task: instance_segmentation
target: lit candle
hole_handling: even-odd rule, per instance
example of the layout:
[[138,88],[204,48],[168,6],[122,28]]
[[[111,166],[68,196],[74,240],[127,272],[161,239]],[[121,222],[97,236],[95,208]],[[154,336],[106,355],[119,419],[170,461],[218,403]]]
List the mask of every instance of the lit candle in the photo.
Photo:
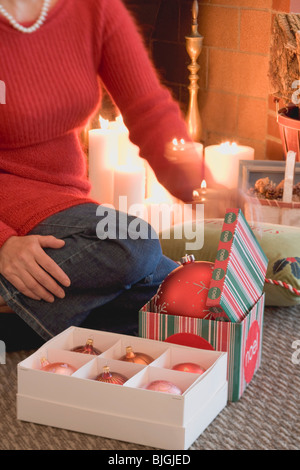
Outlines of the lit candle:
[[200,194],[202,197],[206,197],[205,196],[207,193],[207,185],[205,179],[203,179],[201,183],[200,190]]
[[218,190],[207,188],[207,184],[205,179],[203,179],[201,183],[200,189],[194,190],[193,194],[194,200],[201,203],[218,201],[220,198],[220,193]]
[[116,131],[116,136],[118,148],[118,156],[115,165],[122,165],[126,164],[127,157],[132,153],[132,144],[129,139],[129,132],[127,128],[124,123],[122,115],[118,115],[114,121],[109,121],[109,129]]
[[[114,177],[114,207],[118,210],[123,210],[125,209],[119,205],[122,197],[122,200],[126,197],[127,208],[126,213],[135,214],[134,205],[138,204],[143,204],[145,199],[145,168],[142,160],[138,157],[140,161],[135,161],[135,159],[127,159],[127,164],[119,165],[115,168]],[[135,152],[139,152],[137,146]],[[134,157],[132,153],[130,157]]]
[[93,129],[89,131],[89,179],[91,183],[91,197],[103,204],[113,204],[113,186],[114,172],[113,168],[118,159],[118,143],[116,131],[117,130],[109,128],[109,122],[99,117],[101,128],[99,129]]
[[114,205],[117,210],[119,206],[119,196],[127,196],[129,205],[133,203],[140,203],[142,192],[144,198],[145,184],[143,170],[143,163],[139,155],[139,148],[133,144],[129,139],[129,132],[124,123],[121,114],[113,121],[109,121],[99,117],[100,125],[100,129],[92,129],[89,133],[89,178],[92,186],[91,193],[92,198],[104,204]]
[[226,186],[229,189],[235,189],[238,187],[239,163],[242,160],[254,160],[254,149],[247,146],[241,146],[234,143],[225,142],[219,145],[212,145],[205,148],[205,165],[210,171],[216,183]]
[[126,198],[126,212],[131,213],[135,213],[131,209],[133,205],[144,203],[145,195],[145,167],[144,162],[139,155],[139,147],[133,144],[129,138],[129,132],[123,121],[121,114],[115,121],[110,123],[110,128],[117,131],[118,159],[114,171],[114,195],[113,202],[115,209],[124,211],[124,198]]
[[202,180],[201,185],[199,189],[193,191],[193,200],[195,204],[204,204],[204,215],[205,219],[219,218],[223,218],[227,208],[233,206],[232,192],[224,189],[216,189],[208,188],[207,185],[206,180]]
[[187,142],[183,139],[174,138],[171,142],[166,145],[165,155],[168,160],[173,161],[179,163],[183,163],[184,161],[188,161],[196,156],[202,160],[203,156],[203,144],[196,142]]
[[185,147],[185,140],[183,139],[177,140],[179,139],[174,138],[172,141],[172,146],[174,151],[183,151]]

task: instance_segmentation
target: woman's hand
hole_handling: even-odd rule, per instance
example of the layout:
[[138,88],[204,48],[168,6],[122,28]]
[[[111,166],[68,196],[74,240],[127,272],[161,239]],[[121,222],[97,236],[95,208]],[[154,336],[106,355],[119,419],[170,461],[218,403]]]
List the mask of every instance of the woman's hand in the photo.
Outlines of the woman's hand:
[[209,169],[204,165],[202,157],[198,152],[194,143],[188,142],[179,150],[174,149],[173,145],[168,145],[165,150],[164,159],[156,162],[153,167],[155,173],[159,182],[176,198],[184,202],[193,202],[193,192],[200,189],[202,180],[205,179],[208,188],[223,191],[227,189],[216,183]]
[[56,297],[63,298],[65,294],[64,290],[58,283],[67,288],[70,284],[70,280],[64,272],[45,252],[43,248],[49,248],[58,249],[63,247],[65,242],[52,236],[29,235],[24,237],[12,236],[4,243],[0,249],[0,273],[19,291],[32,299],[39,300],[44,300],[48,302],[53,302]]

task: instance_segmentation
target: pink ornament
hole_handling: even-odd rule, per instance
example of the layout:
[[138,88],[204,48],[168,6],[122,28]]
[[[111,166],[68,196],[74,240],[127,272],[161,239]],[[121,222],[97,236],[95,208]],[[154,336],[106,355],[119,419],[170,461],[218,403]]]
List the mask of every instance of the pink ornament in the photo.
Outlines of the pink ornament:
[[214,263],[203,261],[196,262],[192,255],[183,258],[182,265],[171,272],[165,279],[160,286],[155,297],[155,304],[156,312],[164,314],[211,319],[211,314],[208,307],[206,306],[207,296],[214,267]]
[[163,380],[155,380],[148,384],[145,388],[148,390],[156,391],[161,392],[172,394],[181,395],[182,391],[176,385],[171,382]]
[[73,374],[77,369],[75,368],[71,365],[67,363],[61,362],[50,363],[47,359],[43,358],[41,361],[41,368],[40,370],[48,372],[51,372],[56,374],[69,376]]
[[197,364],[188,362],[184,363],[181,363],[177,364],[172,367],[172,370],[182,371],[191,373],[200,374],[200,375],[204,373],[206,369],[205,369]]

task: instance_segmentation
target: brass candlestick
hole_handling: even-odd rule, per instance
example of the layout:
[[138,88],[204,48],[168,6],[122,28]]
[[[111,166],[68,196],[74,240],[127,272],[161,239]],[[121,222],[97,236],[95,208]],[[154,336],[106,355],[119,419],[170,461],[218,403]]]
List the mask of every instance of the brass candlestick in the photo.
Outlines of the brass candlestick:
[[189,102],[188,111],[186,117],[186,121],[191,138],[196,142],[200,142],[202,131],[202,127],[201,118],[198,105],[198,88],[199,90],[198,81],[199,78],[198,73],[200,67],[197,61],[202,49],[203,36],[200,35],[198,31],[198,14],[199,10],[198,5],[198,1],[194,0],[192,7],[192,27],[191,34],[186,37],[186,49],[191,59],[191,64],[187,67],[191,73],[189,77],[190,83],[189,88]]

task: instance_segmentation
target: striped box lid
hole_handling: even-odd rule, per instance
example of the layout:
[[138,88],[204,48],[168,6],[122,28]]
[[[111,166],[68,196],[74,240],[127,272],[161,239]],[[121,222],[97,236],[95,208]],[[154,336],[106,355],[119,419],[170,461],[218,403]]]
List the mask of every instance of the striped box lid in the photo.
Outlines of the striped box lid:
[[228,209],[225,215],[212,277],[208,293],[207,304],[215,319],[225,319],[234,322],[238,322],[242,321],[247,313],[262,295],[268,263],[268,260],[259,243],[240,209]]

